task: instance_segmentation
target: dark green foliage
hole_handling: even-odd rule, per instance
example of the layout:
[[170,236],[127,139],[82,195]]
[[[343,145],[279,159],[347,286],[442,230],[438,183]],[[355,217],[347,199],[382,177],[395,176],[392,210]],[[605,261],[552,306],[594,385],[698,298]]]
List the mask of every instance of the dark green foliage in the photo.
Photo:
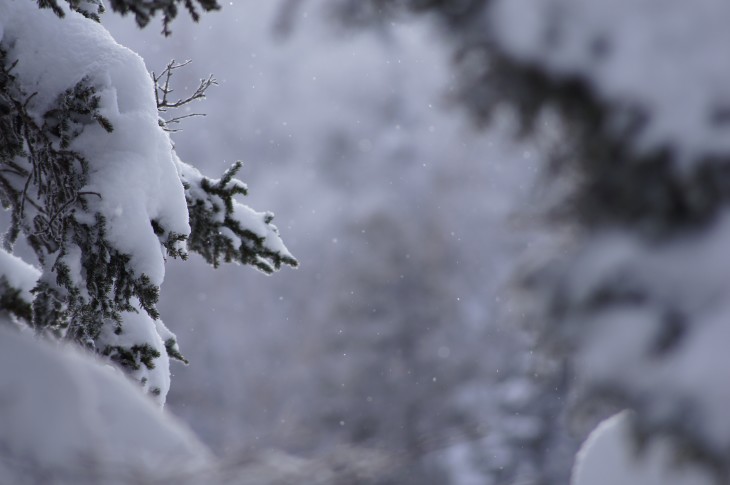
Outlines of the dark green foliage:
[[190,362],[179,352],[177,341],[173,338],[168,338],[165,342],[165,348],[168,355],[172,358],[187,364]]
[[187,254],[180,243],[187,241],[187,236],[183,234],[179,234],[173,231],[167,232],[163,226],[157,220],[152,220],[151,223],[153,230],[160,240],[167,252],[167,254],[174,258],[179,258],[183,260],[187,260]]
[[108,357],[122,368],[130,371],[135,370],[139,370],[143,364],[147,369],[155,369],[154,359],[160,357],[160,353],[148,344],[135,345],[130,348],[126,348],[118,346],[107,346],[101,354]]
[[[80,13],[86,17],[99,22],[101,14],[105,11],[102,0],[66,0],[72,10],[74,10]],[[54,13],[60,17],[66,15],[55,0],[37,0],[39,7],[52,9]]]
[[[104,218],[99,212],[93,215],[94,223],[84,223],[75,215],[88,213],[88,198],[101,195],[81,190],[87,182],[88,164],[79,153],[69,148],[75,138],[90,125],[97,124],[110,133],[113,128],[109,121],[98,113],[99,98],[89,80],[85,79],[59,96],[54,106],[43,115],[43,124],[39,125],[26,106],[31,98],[14,86],[11,72],[7,69],[2,72],[6,88],[3,92],[10,102],[11,109],[2,123],[13,128],[11,141],[21,140],[22,145],[10,145],[2,151],[7,154],[1,161],[4,170],[0,174],[0,185],[5,189],[3,195],[12,210],[12,226],[6,235],[5,244],[9,249],[20,233],[24,233],[42,264],[47,264],[56,275],[56,290],[47,281],[36,289],[39,310],[33,317],[33,326],[57,334],[65,330],[68,338],[92,347],[104,322],[111,320],[120,323],[122,311],[136,311],[129,301],[135,296],[142,307],[154,318],[159,317],[155,307],[159,291],[146,275],[134,275],[129,268],[129,256],[118,252],[107,239]],[[84,282],[74,281],[69,270],[69,251],[77,247],[81,249],[79,262],[84,274]]]
[[[68,271],[64,260],[67,255],[63,250],[56,261],[57,283],[68,292],[67,305],[71,325],[68,329],[67,337],[80,342],[93,342],[98,336],[104,322],[115,321],[117,328],[121,329],[121,313],[138,311],[132,304],[132,298],[136,298],[142,308],[154,319],[158,318],[159,314],[155,306],[159,297],[159,288],[144,274],[137,276],[131,270],[129,264],[130,257],[117,251],[107,240],[105,232],[105,220],[100,214],[96,214],[96,223],[92,225],[81,224],[76,222],[70,224],[72,232],[72,242],[82,248],[80,263],[85,276],[85,290],[89,297],[82,296],[76,284],[67,277]],[[36,326],[43,328],[54,325],[55,320],[34,322]]]
[[[89,80],[84,79],[60,95],[53,107],[43,114],[41,125],[27,107],[33,96],[23,93],[12,74],[12,66],[5,67],[5,53],[0,51],[3,67],[0,71],[0,126],[5,127],[0,153],[0,184],[3,202],[12,212],[11,226],[5,235],[5,247],[9,251],[19,235],[24,233],[42,265],[56,278],[45,278],[36,285],[31,317],[29,310],[16,308],[38,331],[75,341],[92,349],[105,322],[113,322],[120,333],[122,312],[137,312],[133,298],[154,320],[159,316],[156,307],[160,289],[146,276],[134,274],[129,265],[130,257],[118,251],[107,238],[105,218],[99,213],[89,212],[89,198],[99,199],[102,195],[83,191],[88,175],[88,162],[71,147],[75,139],[92,125],[99,125],[106,133],[113,130],[111,123],[98,112],[100,100]],[[171,233],[165,241],[174,255],[175,243],[185,238]],[[80,265],[82,281],[76,281],[70,265]]]
[[113,10],[124,15],[128,13],[134,14],[137,24],[141,27],[146,26],[154,15],[159,11],[163,13],[163,32],[166,36],[170,34],[169,25],[171,21],[175,19],[178,13],[178,6],[182,5],[187,11],[194,21],[198,21],[200,16],[200,10],[205,11],[217,10],[221,7],[216,0],[155,0],[151,1],[133,0],[109,0]]
[[69,316],[66,310],[66,299],[58,288],[42,281],[34,287],[34,296],[32,304],[32,310],[33,321],[48,322],[44,329],[45,333],[49,333],[59,338],[63,337],[69,324]]
[[[96,111],[98,100],[85,78],[60,96],[56,107],[44,113],[42,125],[38,125],[34,117],[27,111],[27,103],[33,98],[10,86],[6,91],[12,98],[12,108],[8,116],[12,117],[15,136],[23,144],[12,148],[10,152],[25,157],[29,163],[28,167],[21,166],[17,159],[3,158],[2,163],[9,167],[0,176],[2,185],[8,188],[13,210],[13,225],[6,239],[6,246],[11,246],[18,234],[18,224],[28,215],[24,212],[29,204],[33,207],[32,228],[28,227],[26,232],[31,238],[31,244],[38,253],[43,248],[50,253],[56,251],[63,237],[70,214],[75,205],[85,209],[85,198],[92,194],[80,191],[86,182],[87,163],[78,153],[68,149],[69,143],[81,133],[83,118]],[[107,130],[112,130],[109,122],[99,115],[92,117]],[[68,100],[77,95],[82,95],[78,100],[72,102]],[[7,70],[5,75],[12,79]]]
[[[3,189],[3,204],[12,209],[12,225],[5,237],[5,248],[10,248],[17,238],[27,205],[37,213],[32,222],[40,231],[31,230],[27,232],[35,236],[36,243],[40,248],[46,240],[52,246],[51,240],[58,239],[59,225],[72,204],[81,201],[80,187],[84,184],[86,165],[82,157],[59,146],[58,134],[69,140],[75,136],[69,129],[72,123],[58,123],[61,112],[68,115],[69,111],[62,108],[56,113],[48,112],[44,124],[39,126],[27,110],[27,105],[32,97],[27,95],[18,87],[12,72],[14,65],[6,66],[6,54],[0,49],[0,84],[3,109],[0,124],[3,128],[3,143],[0,149],[0,163],[2,167],[0,174],[0,184]],[[57,135],[52,138],[46,131],[52,126]],[[81,180],[77,178],[76,173],[82,174]]]
[[[20,199],[21,188],[13,181],[19,177],[28,177],[28,171],[15,161],[15,157],[23,155],[23,139],[21,131],[22,121],[17,114],[19,105],[19,94],[15,85],[15,80],[11,73],[15,64],[6,67],[6,53],[0,48],[0,162],[2,166],[0,173],[0,199],[4,208],[9,208]],[[19,230],[18,212],[13,211],[11,227],[4,236],[3,246],[8,249],[12,246],[12,242],[17,238]]]
[[[238,162],[225,172],[220,181],[203,177],[198,181],[184,180],[184,184],[190,217],[191,232],[188,243],[189,249],[202,255],[209,264],[217,267],[221,261],[253,265],[262,271],[268,273],[280,268],[282,263],[295,267],[299,263],[289,256],[270,249],[265,243],[265,238],[243,227],[236,217],[234,196],[247,194],[246,186],[234,177],[243,164]],[[270,214],[264,214],[263,223],[268,226],[274,217]]]
[[[179,6],[183,7],[196,23],[200,17],[201,10],[205,12],[220,9],[219,3],[215,0],[109,0],[112,10],[125,15],[129,13],[133,14],[139,27],[145,27],[158,12],[162,12],[163,24],[163,34],[170,35],[169,25],[177,17]],[[71,9],[79,12],[88,18],[99,21],[104,9],[101,0],[66,0]],[[37,0],[39,7],[52,9],[58,16],[63,17],[65,13],[56,0]]]
[[[7,69],[0,69],[0,159],[7,163],[11,163],[14,157],[18,155],[22,152],[22,140],[18,121],[15,115],[15,101],[10,91],[14,81],[10,72],[14,66],[11,66]],[[4,51],[0,49],[0,65],[6,66],[6,55]],[[8,208],[10,201],[3,200],[3,205]],[[11,170],[19,171],[19,167],[10,167]]]
[[30,303],[22,298],[21,291],[10,284],[5,276],[0,276],[0,311],[6,311],[18,319],[26,323],[30,323],[32,319],[32,307]]
[[45,129],[60,140],[60,148],[67,149],[71,141],[81,134],[85,126],[89,125],[96,121],[106,132],[113,132],[113,127],[110,121],[98,113],[100,98],[95,93],[95,89],[89,84],[89,80],[85,78],[75,86],[64,93],[58,100],[58,106],[48,111],[44,116],[46,122]]

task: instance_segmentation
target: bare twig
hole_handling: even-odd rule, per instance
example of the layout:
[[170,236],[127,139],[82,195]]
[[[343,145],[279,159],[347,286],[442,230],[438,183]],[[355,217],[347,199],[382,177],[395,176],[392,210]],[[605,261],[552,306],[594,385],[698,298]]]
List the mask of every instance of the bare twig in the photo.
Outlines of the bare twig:
[[[171,96],[174,91],[171,85],[171,81],[175,71],[190,64],[191,60],[178,63],[173,59],[167,65],[163,71],[158,75],[152,72],[152,76],[155,87],[155,97],[158,110],[161,113],[165,113],[171,109],[176,109],[186,105],[196,100],[205,99],[206,91],[212,86],[218,84],[215,78],[211,75],[206,78],[200,80],[199,84],[192,94],[186,97],[177,99],[173,101]],[[206,116],[202,113],[192,113],[181,116],[174,117],[168,120],[164,120],[163,128],[167,131],[174,132],[179,130],[167,128],[171,124],[177,124],[184,119],[197,116]]]
[[174,129],[169,127],[169,125],[176,124],[180,123],[181,120],[188,118],[200,116],[206,116],[206,113],[191,113],[181,116],[172,118],[166,121],[165,122],[165,126],[163,127],[166,131],[171,132],[177,132],[182,130],[180,129]]

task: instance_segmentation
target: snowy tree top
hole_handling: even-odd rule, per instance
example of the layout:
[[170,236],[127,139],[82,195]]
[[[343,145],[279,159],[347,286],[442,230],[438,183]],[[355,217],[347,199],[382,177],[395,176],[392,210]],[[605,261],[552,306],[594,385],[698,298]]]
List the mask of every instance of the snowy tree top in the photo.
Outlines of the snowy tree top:
[[585,84],[598,100],[611,108],[612,122],[617,132],[623,130],[626,123],[638,123],[638,131],[631,143],[636,153],[643,154],[670,149],[681,164],[730,154],[730,57],[726,54],[730,41],[730,4],[721,0],[612,0],[498,0],[488,11],[497,42],[508,55],[524,63],[538,66],[558,81],[576,80]]

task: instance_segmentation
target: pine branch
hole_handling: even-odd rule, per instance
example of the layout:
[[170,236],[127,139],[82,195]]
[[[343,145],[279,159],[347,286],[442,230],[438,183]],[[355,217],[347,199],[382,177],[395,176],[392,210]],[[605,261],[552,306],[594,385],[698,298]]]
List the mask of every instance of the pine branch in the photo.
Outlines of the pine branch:
[[215,0],[149,0],[145,1],[141,0],[110,0],[112,10],[123,15],[130,13],[134,14],[136,22],[140,28],[145,27],[149,22],[158,12],[162,12],[163,26],[162,34],[168,37],[171,33],[170,24],[177,16],[178,12],[178,5],[182,4],[192,19],[196,22],[200,19],[200,10],[207,12],[220,9],[220,4]]
[[247,189],[244,183],[234,177],[242,166],[242,162],[237,162],[218,180],[207,178],[188,165],[179,162],[190,216],[191,233],[188,242],[189,249],[202,255],[208,263],[216,267],[222,262],[234,262],[253,266],[268,274],[277,270],[284,264],[293,267],[298,266],[298,262],[288,251],[281,241],[277,228],[272,223],[273,217],[272,213],[258,213],[235,200],[236,195],[247,195]]
[[[194,21],[198,22],[200,18],[200,9],[205,12],[213,11],[220,9],[220,4],[215,0],[110,0],[112,10],[123,15],[130,13],[134,14],[137,25],[141,28],[145,27],[158,12],[162,12],[163,26],[162,34],[166,36],[171,35],[170,24],[177,16],[179,3],[184,5],[185,9]],[[66,0],[71,10],[77,11],[86,17],[98,22],[105,9],[101,0]],[[56,0],[37,0],[38,6],[42,8],[49,8],[59,17],[63,18],[66,13]]]
[[[105,9],[101,1],[102,0],[66,0],[68,3],[71,9],[80,13],[86,17],[100,23],[100,16],[104,13]],[[64,10],[59,6],[56,0],[37,0],[39,8],[49,8],[59,17],[63,18],[65,14]]]

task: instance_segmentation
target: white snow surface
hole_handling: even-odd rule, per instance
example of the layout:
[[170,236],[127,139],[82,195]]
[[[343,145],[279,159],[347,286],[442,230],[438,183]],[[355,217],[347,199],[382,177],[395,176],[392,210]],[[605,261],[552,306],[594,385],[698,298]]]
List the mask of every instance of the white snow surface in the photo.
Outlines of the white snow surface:
[[730,3],[720,0],[497,0],[491,11],[490,23],[502,48],[510,55],[521,61],[539,65],[557,78],[578,78],[587,82],[599,99],[617,107],[638,109],[648,116],[648,122],[635,143],[636,151],[672,148],[681,164],[688,164],[703,157],[730,154],[730,125],[727,114],[730,107],[730,57],[726,54],[730,41]]
[[652,439],[641,452],[636,453],[636,443],[632,436],[631,425],[632,413],[624,411],[602,422],[590,435],[577,455],[571,485],[711,485],[715,483],[706,471],[690,464],[677,462],[677,449],[671,441],[661,437]]
[[160,409],[118,370],[70,346],[55,345],[11,329],[9,321],[3,319],[0,323],[0,365],[4,371],[0,373],[0,424],[0,483],[28,483],[147,483],[149,479],[182,478],[201,471],[210,465],[211,455],[190,431]]

